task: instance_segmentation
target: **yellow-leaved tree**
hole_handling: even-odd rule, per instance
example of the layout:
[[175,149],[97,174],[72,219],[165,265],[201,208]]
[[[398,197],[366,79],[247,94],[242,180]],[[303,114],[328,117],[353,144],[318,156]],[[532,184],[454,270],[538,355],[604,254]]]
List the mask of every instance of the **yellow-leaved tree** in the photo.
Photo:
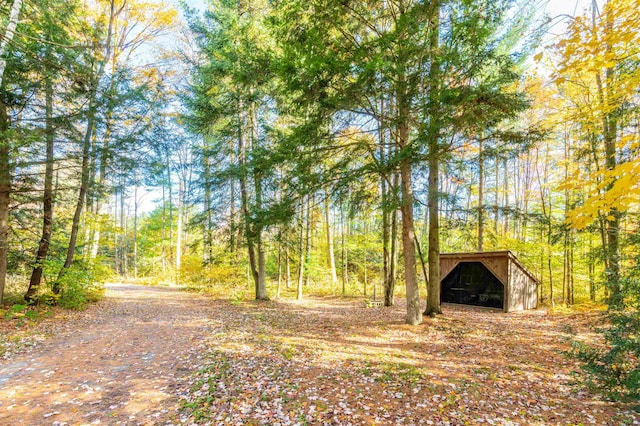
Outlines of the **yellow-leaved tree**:
[[558,89],[567,101],[567,120],[576,123],[580,137],[581,149],[587,159],[585,167],[578,168],[566,185],[575,189],[580,188],[585,193],[583,201],[569,215],[570,223],[577,228],[583,228],[596,220],[600,221],[602,229],[606,278],[610,292],[610,302],[614,307],[622,302],[620,283],[620,224],[624,213],[638,204],[640,197],[640,138],[635,126],[638,104],[638,90],[640,86],[640,11],[637,0],[607,0],[600,12],[594,5],[591,16],[576,17],[569,26],[567,36],[553,47],[560,59],[553,77]]

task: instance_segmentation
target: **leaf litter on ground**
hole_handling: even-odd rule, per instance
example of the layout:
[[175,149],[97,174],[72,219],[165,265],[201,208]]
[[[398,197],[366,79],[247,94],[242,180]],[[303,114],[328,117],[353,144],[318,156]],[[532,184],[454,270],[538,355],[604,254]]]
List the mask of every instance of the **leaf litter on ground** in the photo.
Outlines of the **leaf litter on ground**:
[[295,301],[245,302],[212,298],[169,289],[121,285],[108,288],[106,299],[82,312],[59,313],[23,330],[3,322],[1,331],[19,332],[32,343],[13,348],[5,360],[0,360],[0,424],[13,424],[14,420],[29,424],[215,425],[232,424],[277,425],[418,425],[589,425],[640,424],[640,417],[626,405],[603,401],[574,380],[579,364],[560,353],[568,348],[567,336],[589,341],[597,338],[592,329],[603,320],[598,312],[548,312],[544,310],[505,314],[499,311],[445,304],[443,315],[414,327],[403,324],[404,306],[400,299],[393,308],[366,308],[361,300],[331,297]]
[[183,404],[182,421],[186,423],[287,425],[296,424],[427,424],[440,425],[495,424],[505,425],[640,424],[640,417],[624,405],[604,402],[574,380],[577,363],[560,353],[568,348],[564,330],[570,324],[589,334],[589,325],[600,316],[579,314],[550,314],[543,310],[506,314],[499,311],[452,305],[444,306],[444,315],[413,328],[402,323],[403,303],[391,308],[367,309],[359,301],[335,298],[314,298],[303,301],[248,302],[241,304],[221,304],[216,311],[223,326],[211,338],[207,361],[191,380],[191,388]]

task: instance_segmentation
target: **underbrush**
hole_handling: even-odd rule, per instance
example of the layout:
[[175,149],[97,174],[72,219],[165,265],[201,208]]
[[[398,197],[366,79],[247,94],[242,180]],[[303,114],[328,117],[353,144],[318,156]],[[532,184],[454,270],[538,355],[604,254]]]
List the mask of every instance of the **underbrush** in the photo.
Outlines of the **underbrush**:
[[[255,286],[252,278],[246,273],[229,276],[229,280],[210,280],[194,281],[185,285],[187,289],[208,294],[216,297],[230,299],[234,301],[251,300],[255,298]],[[364,283],[352,278],[344,287],[339,279],[336,284],[331,283],[330,277],[327,273],[325,276],[311,278],[308,283],[303,283],[302,287],[303,297],[336,297],[359,298],[373,300],[373,288],[371,283],[367,284],[366,293]],[[286,277],[282,277],[279,287],[277,277],[267,277],[267,294],[270,298],[295,299],[297,295],[297,277],[292,277],[287,287]],[[384,291],[381,284],[377,284],[375,300],[384,300]],[[404,297],[405,293],[403,285],[398,284],[396,288],[395,297]]]
[[[57,282],[59,289],[58,293],[54,292],[54,283],[63,264],[59,261],[47,261],[44,266],[43,278],[38,292],[35,297],[35,302],[29,308],[35,310],[52,306],[59,306],[63,308],[79,310],[83,309],[89,304],[100,300],[104,294],[103,283],[113,276],[111,269],[98,260],[89,262],[80,260],[73,264],[63,276]],[[24,296],[27,291],[30,277],[26,275],[14,275],[9,277],[5,291],[4,304],[4,311],[17,309],[25,303]]]
[[[166,264],[163,269],[139,268],[140,276],[134,279],[126,278],[127,282],[146,285],[180,285],[191,291],[206,293],[215,297],[229,299],[237,303],[244,300],[251,300],[255,298],[255,288],[247,260],[243,258],[236,258],[227,253],[219,253],[214,261],[203,264],[201,255],[183,255],[180,269],[176,270],[172,265]],[[350,271],[348,280],[343,286],[343,277],[339,274],[337,282],[332,283],[329,269],[311,264],[309,280],[305,275],[303,285],[303,296],[324,297],[351,297],[373,299],[375,283],[375,300],[384,300],[384,291],[381,277],[369,271],[366,281],[361,269]],[[284,266],[282,267],[279,287],[277,268],[267,268],[267,293],[270,298],[296,299],[297,295],[297,286],[298,278],[293,263],[288,284]],[[397,282],[395,297],[405,297],[404,282]],[[421,283],[421,291],[425,289],[424,283]]]

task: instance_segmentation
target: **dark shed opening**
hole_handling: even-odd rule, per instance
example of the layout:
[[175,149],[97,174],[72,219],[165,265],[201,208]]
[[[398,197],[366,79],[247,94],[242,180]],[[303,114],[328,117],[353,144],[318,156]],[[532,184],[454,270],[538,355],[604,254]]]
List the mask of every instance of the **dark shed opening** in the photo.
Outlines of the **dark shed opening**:
[[504,287],[500,280],[480,262],[460,262],[441,282],[441,302],[463,304],[504,309]]

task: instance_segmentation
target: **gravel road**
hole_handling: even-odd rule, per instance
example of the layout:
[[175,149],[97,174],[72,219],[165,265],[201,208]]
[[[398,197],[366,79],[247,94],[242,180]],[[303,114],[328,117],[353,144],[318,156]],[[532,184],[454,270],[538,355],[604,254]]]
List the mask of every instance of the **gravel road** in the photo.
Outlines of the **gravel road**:
[[108,284],[105,299],[89,308],[81,315],[54,328],[55,334],[27,353],[10,360],[0,361],[0,425],[80,425],[89,424],[134,425],[179,424],[180,395],[187,392],[189,375],[197,369],[205,352],[207,335],[213,325],[212,316],[214,305],[210,299],[175,289],[119,284]]

